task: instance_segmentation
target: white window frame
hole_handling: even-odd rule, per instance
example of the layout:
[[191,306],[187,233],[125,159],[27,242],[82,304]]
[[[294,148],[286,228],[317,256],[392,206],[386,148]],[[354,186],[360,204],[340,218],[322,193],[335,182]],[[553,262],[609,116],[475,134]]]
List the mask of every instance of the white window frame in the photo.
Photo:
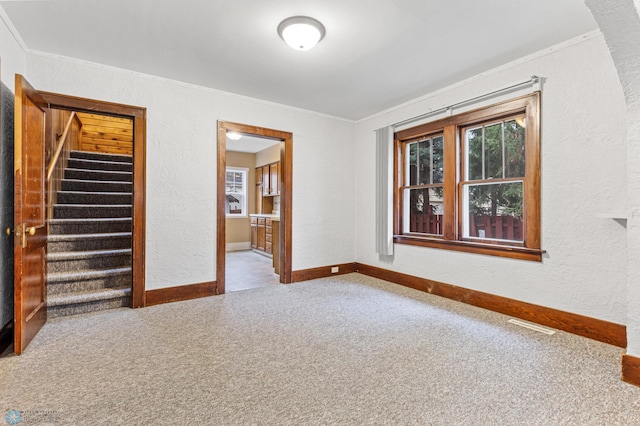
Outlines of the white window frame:
[[[226,167],[225,176],[225,203],[227,203],[226,198],[227,196],[232,195],[230,196],[238,195],[242,196],[241,208],[241,213],[226,213],[226,218],[248,218],[248,178],[249,170],[248,168],[232,167]],[[238,173],[238,172],[242,174],[242,192],[231,192],[227,191],[226,184],[226,178],[228,172]],[[227,205],[225,205],[225,211],[227,211]]]

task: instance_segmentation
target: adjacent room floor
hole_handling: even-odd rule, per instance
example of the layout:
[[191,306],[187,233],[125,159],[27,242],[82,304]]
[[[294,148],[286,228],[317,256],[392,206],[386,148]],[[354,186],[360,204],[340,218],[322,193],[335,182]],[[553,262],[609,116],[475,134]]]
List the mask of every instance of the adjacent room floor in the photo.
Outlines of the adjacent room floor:
[[279,283],[279,276],[274,273],[271,258],[256,253],[251,250],[226,252],[226,270],[225,291],[228,292],[271,286]]

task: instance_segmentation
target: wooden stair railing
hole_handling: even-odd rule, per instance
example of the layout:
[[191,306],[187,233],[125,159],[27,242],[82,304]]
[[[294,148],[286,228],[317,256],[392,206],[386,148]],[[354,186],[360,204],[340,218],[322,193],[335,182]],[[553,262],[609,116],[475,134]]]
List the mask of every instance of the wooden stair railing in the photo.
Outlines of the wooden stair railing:
[[[64,130],[57,140],[57,142],[47,168],[47,216],[49,219],[53,217],[53,207],[57,202],[57,194],[61,187],[65,167],[66,168],[71,151],[79,149],[80,143],[82,123],[75,111],[71,113],[64,126]],[[64,121],[64,116],[69,112],[67,111],[54,110],[54,117],[53,132],[57,137]]]
[[74,119],[77,116],[75,111],[71,113],[64,130],[61,136],[58,140],[57,146],[55,151],[50,161],[47,172],[47,180],[50,180],[58,160],[61,153],[63,149],[72,124]]

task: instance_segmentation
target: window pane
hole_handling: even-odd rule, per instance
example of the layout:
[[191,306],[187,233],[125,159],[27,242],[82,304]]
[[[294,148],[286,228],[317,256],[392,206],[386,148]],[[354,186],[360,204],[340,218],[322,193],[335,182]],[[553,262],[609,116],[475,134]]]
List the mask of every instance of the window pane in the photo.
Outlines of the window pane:
[[483,179],[483,164],[482,135],[482,128],[478,128],[476,129],[470,129],[466,131],[466,141],[467,173],[467,180],[479,180]]
[[502,123],[498,123],[490,126],[485,127],[484,138],[484,156],[485,160],[484,179],[497,178],[502,178],[502,152],[503,148],[502,141]]
[[442,235],[443,195],[443,187],[431,187],[433,188],[405,189],[404,194],[404,232],[411,232],[438,235]]
[[430,183],[443,183],[444,171],[444,141],[443,136],[439,136],[432,139],[432,148],[433,170],[433,181]]
[[237,173],[234,173],[235,181],[235,185],[238,187],[242,188],[243,184],[243,173],[239,172],[235,172]]
[[504,138],[505,150],[505,178],[520,177],[525,177],[525,137],[524,118],[505,122]]
[[226,195],[226,214],[238,215],[242,215],[245,213],[241,210],[244,204],[244,195],[238,194],[232,195]]
[[523,204],[523,181],[505,183],[469,185],[464,185],[464,206],[465,210],[464,237],[471,237],[487,239],[495,239],[517,241],[523,241],[523,224],[522,220]]
[[417,185],[417,143],[411,143],[408,147],[408,185]]
[[245,216],[247,213],[247,172],[243,170],[239,170],[232,168],[228,168],[226,172],[226,184],[225,211],[228,216]]
[[226,192],[230,192],[232,189],[234,185],[233,172],[226,172]]
[[425,184],[430,184],[431,176],[430,177],[431,171],[431,143],[430,145],[431,140],[427,139],[419,142],[419,146],[418,150],[419,154],[418,165],[419,170],[418,177],[418,184],[422,185]]

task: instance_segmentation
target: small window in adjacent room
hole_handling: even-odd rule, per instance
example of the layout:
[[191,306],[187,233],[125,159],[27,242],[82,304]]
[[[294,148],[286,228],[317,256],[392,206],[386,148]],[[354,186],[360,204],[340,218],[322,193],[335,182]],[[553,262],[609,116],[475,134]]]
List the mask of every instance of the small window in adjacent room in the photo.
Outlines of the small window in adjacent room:
[[394,242],[531,260],[541,261],[540,232],[540,92],[530,95],[395,132],[396,190],[394,196]]
[[227,167],[226,170],[226,207],[225,205],[226,216],[230,218],[237,217],[247,217],[247,179],[248,169],[241,168]]

